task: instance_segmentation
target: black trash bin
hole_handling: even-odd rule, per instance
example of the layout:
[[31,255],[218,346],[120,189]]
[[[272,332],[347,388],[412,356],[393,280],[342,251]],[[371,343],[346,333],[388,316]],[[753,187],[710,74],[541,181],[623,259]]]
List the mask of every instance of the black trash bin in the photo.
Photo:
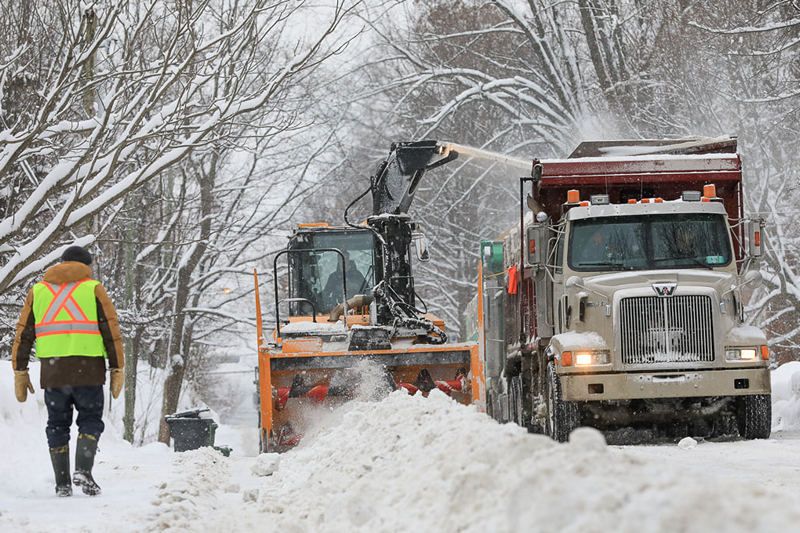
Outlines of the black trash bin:
[[173,440],[173,449],[178,452],[193,450],[206,446],[214,447],[215,431],[218,426],[212,418],[201,418],[200,413],[210,411],[207,409],[198,409],[169,415],[165,419],[170,429],[170,434]]

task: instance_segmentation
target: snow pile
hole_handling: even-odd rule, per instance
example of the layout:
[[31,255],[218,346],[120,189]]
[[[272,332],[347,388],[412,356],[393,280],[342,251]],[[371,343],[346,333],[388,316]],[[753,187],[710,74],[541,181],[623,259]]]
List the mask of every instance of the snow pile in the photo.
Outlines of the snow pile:
[[[545,437],[530,435],[516,425],[501,425],[473,409],[456,403],[436,390],[427,399],[397,392],[380,402],[351,402],[296,449],[281,456],[279,462],[270,456],[259,469],[261,489],[243,492],[235,506],[224,511],[224,472],[212,498],[205,492],[194,498],[195,516],[169,511],[180,527],[189,530],[250,530],[268,524],[275,531],[576,531],[584,532],[633,531],[776,531],[800,522],[800,511],[782,492],[741,480],[720,478],[708,473],[671,466],[668,459],[645,461],[627,450],[607,447],[601,433],[585,427],[573,433],[568,444],[558,444]],[[202,479],[189,484],[205,488],[210,484]]]
[[146,529],[157,529],[161,530],[173,528],[179,530],[186,527],[197,519],[198,510],[209,513],[217,512],[219,499],[216,495],[217,490],[233,493],[238,493],[241,487],[231,482],[230,463],[218,452],[211,448],[202,448],[197,450],[176,454],[173,463],[173,469],[181,473],[181,477],[162,482],[158,487],[158,493],[153,502],[154,508],[152,525]]
[[[277,528],[290,527],[293,520],[278,510],[290,508],[304,509],[310,530],[376,530],[510,531],[517,530],[568,531],[712,530],[772,531],[800,520],[800,511],[781,494],[772,494],[747,484],[715,483],[714,479],[674,472],[662,463],[644,463],[623,452],[611,453],[598,432],[585,428],[573,435],[568,445],[558,445],[546,437],[531,435],[514,425],[500,425],[470,407],[465,407],[434,391],[428,399],[396,392],[381,403],[353,403],[340,424],[321,431],[317,438],[285,456],[263,490],[259,502],[261,512],[274,513]],[[783,510],[766,516],[762,510],[767,507]]]
[[280,454],[274,453],[266,453],[258,456],[255,461],[251,469],[252,474],[261,477],[271,476],[278,468],[280,461]]
[[772,389],[772,431],[785,431],[800,430],[800,362],[789,362],[780,366],[771,373]]

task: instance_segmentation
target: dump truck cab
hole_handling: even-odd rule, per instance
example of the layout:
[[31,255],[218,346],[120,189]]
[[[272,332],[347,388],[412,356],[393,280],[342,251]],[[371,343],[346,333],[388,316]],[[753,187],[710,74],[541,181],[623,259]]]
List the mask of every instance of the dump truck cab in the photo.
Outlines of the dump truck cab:
[[[561,296],[556,303],[554,333],[548,346],[561,379],[563,401],[620,400],[637,396],[647,398],[770,394],[766,338],[761,330],[743,325],[742,283],[737,270],[732,238],[724,206],[717,202],[701,202],[699,198],[693,202],[680,200],[617,205],[592,205],[570,209],[565,218],[563,254],[557,261],[563,265],[554,287]],[[600,377],[604,370],[615,374]]]
[[740,158],[735,152],[735,138],[719,147],[710,147],[711,153],[656,153],[633,156],[580,157],[534,162],[533,176],[520,183],[531,191],[521,210],[521,222],[496,241],[482,243],[484,319],[488,401],[496,418],[505,417],[564,441],[579,424],[611,430],[636,428],[670,436],[739,434],[749,439],[769,436],[769,353],[764,332],[745,323],[743,299],[760,279],[756,266],[760,254],[762,221],[744,218]]

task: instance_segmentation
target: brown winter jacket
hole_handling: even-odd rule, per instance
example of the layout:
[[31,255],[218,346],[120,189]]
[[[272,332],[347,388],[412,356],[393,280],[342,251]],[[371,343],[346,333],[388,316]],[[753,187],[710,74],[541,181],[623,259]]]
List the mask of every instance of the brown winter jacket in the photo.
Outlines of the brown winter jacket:
[[[40,383],[41,388],[55,388],[67,386],[78,386],[101,385],[105,384],[105,358],[85,356],[71,356],[49,358],[41,362]],[[110,368],[124,368],[123,346],[116,311],[103,286],[99,283],[95,289],[97,308],[98,324],[105,347]],[[12,366],[14,370],[27,370],[29,358],[35,339],[35,320],[33,310],[33,289],[28,292],[17,326],[16,334],[12,349]],[[47,269],[42,280],[54,284],[62,284],[91,278],[91,267],[79,262],[66,261]]]

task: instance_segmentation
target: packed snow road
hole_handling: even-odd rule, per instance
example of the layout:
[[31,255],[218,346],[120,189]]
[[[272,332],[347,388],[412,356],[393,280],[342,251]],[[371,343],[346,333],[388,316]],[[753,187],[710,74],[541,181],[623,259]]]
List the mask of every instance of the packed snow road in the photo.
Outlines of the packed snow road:
[[[800,432],[780,430],[768,441],[701,442],[652,446],[607,446],[599,432],[580,428],[565,445],[509,425],[499,425],[471,407],[465,407],[434,391],[428,399],[396,392],[381,402],[353,402],[321,417],[317,428],[298,448],[283,455],[237,456],[226,458],[211,449],[176,454],[159,444],[134,449],[111,433],[104,436],[95,475],[105,491],[100,497],[55,498],[43,435],[43,407],[29,403],[20,407],[4,400],[1,404],[0,444],[6,452],[0,468],[0,531],[249,531],[553,531],[793,531],[800,525],[796,496],[800,475]],[[226,427],[222,438],[232,439],[241,431]]]

